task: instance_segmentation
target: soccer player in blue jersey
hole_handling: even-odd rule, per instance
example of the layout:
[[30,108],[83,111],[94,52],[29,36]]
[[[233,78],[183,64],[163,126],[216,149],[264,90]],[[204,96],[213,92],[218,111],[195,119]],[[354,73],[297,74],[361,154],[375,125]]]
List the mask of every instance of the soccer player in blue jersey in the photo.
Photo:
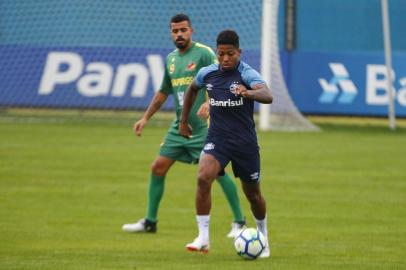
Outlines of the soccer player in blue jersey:
[[[208,47],[192,40],[193,29],[189,17],[184,14],[177,14],[171,18],[170,23],[171,38],[177,48],[167,56],[163,81],[159,90],[153,98],[142,118],[134,124],[134,130],[137,136],[141,135],[143,129],[151,118],[166,101],[169,95],[173,95],[176,111],[176,117],[170,127],[162,144],[158,155],[152,164],[149,184],[147,210],[145,217],[134,223],[123,224],[122,229],[127,232],[144,232],[153,233],[157,232],[158,211],[161,199],[164,193],[166,174],[176,161],[193,164],[197,163],[207,134],[207,121],[200,118],[208,118],[208,106],[204,92],[198,96],[188,119],[195,132],[192,139],[186,139],[178,133],[178,126],[182,108],[184,94],[188,86],[200,68],[204,67],[216,62],[216,57],[213,51]],[[241,209],[236,186],[231,178],[226,174],[217,179],[230,205],[234,218],[231,229],[226,237],[234,238],[240,230],[245,227],[245,219]]]
[[259,149],[253,116],[254,101],[261,103],[272,103],[273,99],[271,92],[267,85],[258,72],[240,60],[241,50],[239,46],[239,36],[234,30],[224,30],[217,36],[217,55],[218,63],[200,69],[187,91],[184,101],[183,109],[179,127],[179,133],[186,138],[191,138],[192,130],[187,120],[192,107],[200,89],[206,88],[210,105],[210,124],[208,133],[199,163],[198,182],[196,197],[196,207],[199,235],[193,242],[186,245],[187,250],[193,251],[208,252],[209,248],[209,227],[211,203],[211,187],[215,178],[224,173],[224,169],[231,160],[234,175],[240,178],[243,190],[250,204],[252,212],[255,218],[258,230],[263,233],[266,238],[266,246],[260,257],[270,257],[270,252],[267,235],[266,212],[266,204],[260,189],[260,162]]

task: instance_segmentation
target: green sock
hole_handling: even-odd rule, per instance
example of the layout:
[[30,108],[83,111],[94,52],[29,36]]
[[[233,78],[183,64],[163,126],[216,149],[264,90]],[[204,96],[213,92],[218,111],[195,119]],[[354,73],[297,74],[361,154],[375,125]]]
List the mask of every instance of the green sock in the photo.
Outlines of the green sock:
[[225,173],[224,175],[219,177],[218,180],[219,184],[220,184],[229,204],[232,210],[235,222],[242,222],[244,221],[244,217],[241,210],[240,203],[237,191],[237,188],[235,184],[228,174]]
[[151,174],[149,186],[148,197],[147,215],[146,218],[152,222],[156,222],[157,220],[157,215],[160,202],[164,191],[165,181],[164,182],[165,176],[156,176]]

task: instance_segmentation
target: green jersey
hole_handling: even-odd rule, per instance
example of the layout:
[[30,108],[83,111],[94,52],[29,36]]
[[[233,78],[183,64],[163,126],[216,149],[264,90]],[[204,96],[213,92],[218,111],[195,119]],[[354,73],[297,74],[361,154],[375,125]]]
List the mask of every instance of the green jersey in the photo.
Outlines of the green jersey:
[[[180,55],[178,48],[169,54],[166,59],[166,63],[164,77],[159,91],[168,95],[173,94],[176,113],[176,118],[171,125],[168,132],[172,134],[178,134],[179,120],[180,120],[185,92],[199,70],[204,67],[216,62],[216,58],[214,52],[207,46],[196,42],[192,42],[192,46],[187,51]],[[200,107],[206,100],[206,91],[199,91],[195,102],[191,110],[188,122],[193,127],[193,133],[196,134],[200,132],[207,132],[207,122],[199,118],[196,113]]]

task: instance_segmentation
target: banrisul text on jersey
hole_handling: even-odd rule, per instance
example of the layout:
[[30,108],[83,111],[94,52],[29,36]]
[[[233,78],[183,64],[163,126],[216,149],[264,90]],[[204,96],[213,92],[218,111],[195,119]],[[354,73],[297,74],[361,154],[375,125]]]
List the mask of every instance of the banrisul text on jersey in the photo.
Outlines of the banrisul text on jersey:
[[237,138],[240,143],[245,142],[251,145],[257,143],[257,139],[255,129],[255,124],[253,118],[254,101],[236,95],[235,91],[236,87],[240,84],[244,85],[247,89],[252,89],[252,86],[258,84],[265,84],[265,82],[257,71],[253,70],[247,63],[240,62],[237,69],[225,71],[220,68],[218,64],[213,64],[200,70],[195,79],[197,87],[205,87],[209,96],[210,110],[210,117],[209,136],[216,136],[224,138]]

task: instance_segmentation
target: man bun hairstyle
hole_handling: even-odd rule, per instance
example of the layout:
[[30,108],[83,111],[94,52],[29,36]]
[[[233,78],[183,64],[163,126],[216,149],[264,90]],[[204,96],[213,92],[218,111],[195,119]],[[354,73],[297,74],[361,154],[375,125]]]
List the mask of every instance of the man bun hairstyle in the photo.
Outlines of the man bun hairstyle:
[[236,47],[237,48],[239,48],[239,37],[235,30],[228,29],[219,33],[219,34],[217,37],[217,46],[220,45],[232,45]]
[[186,14],[180,13],[175,15],[171,18],[170,23],[177,23],[185,21],[188,21],[189,25],[190,26],[191,26],[191,22],[189,18]]

